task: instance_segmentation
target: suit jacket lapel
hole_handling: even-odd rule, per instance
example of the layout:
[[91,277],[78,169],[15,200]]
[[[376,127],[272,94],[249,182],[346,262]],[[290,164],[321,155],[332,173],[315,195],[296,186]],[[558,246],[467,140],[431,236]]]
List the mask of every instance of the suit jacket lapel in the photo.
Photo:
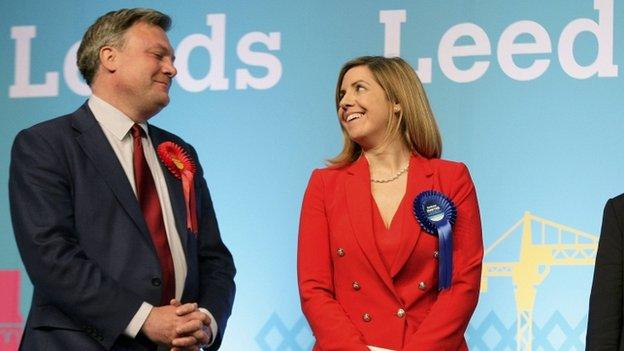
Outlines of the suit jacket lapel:
[[410,160],[406,193],[410,214],[403,216],[401,243],[403,243],[398,251],[397,256],[392,265],[390,274],[393,278],[399,273],[410,257],[423,231],[412,213],[412,204],[415,197],[422,192],[426,190],[431,190],[433,185],[432,178],[432,171],[427,160],[418,155],[413,155]]
[[393,294],[398,297],[391,278],[382,260],[377,247],[373,231],[371,194],[370,183],[370,175],[368,163],[365,157],[361,156],[358,160],[351,165],[347,170],[349,174],[345,186],[348,212],[354,235],[361,249],[371,265],[384,283]]
[[[161,161],[159,163],[163,173],[167,185],[175,222],[177,231],[178,231],[185,253],[188,253],[187,247],[188,243],[188,235],[186,221],[186,207],[181,180],[174,176]],[[172,141],[159,129],[148,125],[150,137],[153,145],[156,150],[160,144],[166,141]]]
[[86,103],[81,108],[74,113],[73,118],[72,125],[78,132],[76,139],[78,143],[97,170],[101,173],[102,177],[108,185],[121,205],[146,238],[151,242],[151,238],[137,199],[125,173],[110,144]]

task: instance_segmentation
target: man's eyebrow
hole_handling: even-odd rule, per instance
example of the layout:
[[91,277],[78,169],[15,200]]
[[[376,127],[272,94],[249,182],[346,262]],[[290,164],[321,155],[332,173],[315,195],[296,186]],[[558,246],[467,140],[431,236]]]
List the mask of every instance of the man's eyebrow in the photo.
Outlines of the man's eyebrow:
[[159,43],[158,43],[151,45],[150,49],[158,49],[166,52],[167,53],[172,55],[173,57],[173,49],[167,46],[165,46]]
[[158,43],[154,43],[149,49],[149,50],[153,50],[155,49],[164,51],[167,55],[171,56],[173,62],[176,59],[175,52],[172,47],[167,46],[163,46],[165,45]]

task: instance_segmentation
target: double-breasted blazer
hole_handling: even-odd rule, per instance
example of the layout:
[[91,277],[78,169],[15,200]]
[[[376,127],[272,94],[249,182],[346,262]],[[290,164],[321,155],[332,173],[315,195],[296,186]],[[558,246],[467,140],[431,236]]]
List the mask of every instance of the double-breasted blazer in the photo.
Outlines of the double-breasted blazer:
[[[155,348],[140,332],[136,339],[125,337],[123,332],[143,302],[159,305],[162,287],[159,261],[137,199],[117,157],[86,103],[74,113],[47,121],[22,131],[16,137],[12,148],[9,185],[12,221],[16,239],[23,262],[34,287],[31,307],[24,330],[20,350],[150,350]],[[209,310],[217,321],[219,331],[211,350],[219,347],[231,311],[235,290],[234,280],[235,268],[230,252],[222,242],[209,192],[195,150],[181,138],[149,124],[150,138],[155,146],[169,140],[181,146],[197,164],[195,180],[198,233],[194,234],[187,230],[185,201],[181,182],[163,167],[176,225],[185,254],[187,273],[181,302],[192,301]]]
[[464,333],[478,300],[483,250],[480,219],[475,189],[467,169],[463,164],[439,159],[427,159],[413,154],[410,160],[406,193],[410,205],[416,195],[427,190],[437,190],[450,198],[457,208],[457,220],[453,227],[453,261],[452,284],[449,289],[438,291],[438,239],[421,228],[414,216],[403,216],[401,246],[390,268],[386,268],[377,248],[373,226],[371,184],[368,162],[364,156],[346,167],[317,169],[313,172],[304,196],[301,215],[298,248],[298,279],[302,308],[316,338],[315,351],[346,350],[368,350],[367,345],[395,350],[427,350],[444,351],[467,350]]

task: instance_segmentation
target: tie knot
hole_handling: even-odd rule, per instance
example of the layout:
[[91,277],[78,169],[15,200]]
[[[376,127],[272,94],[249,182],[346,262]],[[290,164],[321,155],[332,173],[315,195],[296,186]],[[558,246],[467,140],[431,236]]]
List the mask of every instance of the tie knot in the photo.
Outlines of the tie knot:
[[145,133],[144,131],[141,127],[140,125],[135,123],[132,127],[131,129],[131,133],[134,139],[141,139],[142,135],[143,137]]

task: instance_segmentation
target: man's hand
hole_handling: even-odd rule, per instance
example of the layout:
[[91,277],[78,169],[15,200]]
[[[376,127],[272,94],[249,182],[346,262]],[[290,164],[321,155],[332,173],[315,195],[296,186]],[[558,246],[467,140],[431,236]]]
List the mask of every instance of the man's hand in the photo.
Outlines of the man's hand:
[[140,329],[147,338],[156,343],[170,346],[175,337],[177,336],[175,332],[176,323],[175,319],[178,317],[175,312],[177,307],[170,305],[167,306],[153,307],[143,325]]
[[173,347],[170,351],[196,350],[201,346],[208,344],[212,339],[212,332],[210,328],[211,319],[206,314],[199,310],[196,303],[191,303],[183,305],[175,299],[171,301],[171,305],[176,307],[176,315],[181,318],[182,323],[177,325],[175,331],[177,336],[172,342]]
[[211,335],[209,327],[207,334],[201,331],[203,325],[209,326],[210,321],[206,314],[198,310],[197,303],[189,303],[182,305],[177,300],[172,300],[169,306],[153,307],[148,316],[141,329],[144,335],[154,342],[172,347],[188,347],[202,344],[210,341]]

